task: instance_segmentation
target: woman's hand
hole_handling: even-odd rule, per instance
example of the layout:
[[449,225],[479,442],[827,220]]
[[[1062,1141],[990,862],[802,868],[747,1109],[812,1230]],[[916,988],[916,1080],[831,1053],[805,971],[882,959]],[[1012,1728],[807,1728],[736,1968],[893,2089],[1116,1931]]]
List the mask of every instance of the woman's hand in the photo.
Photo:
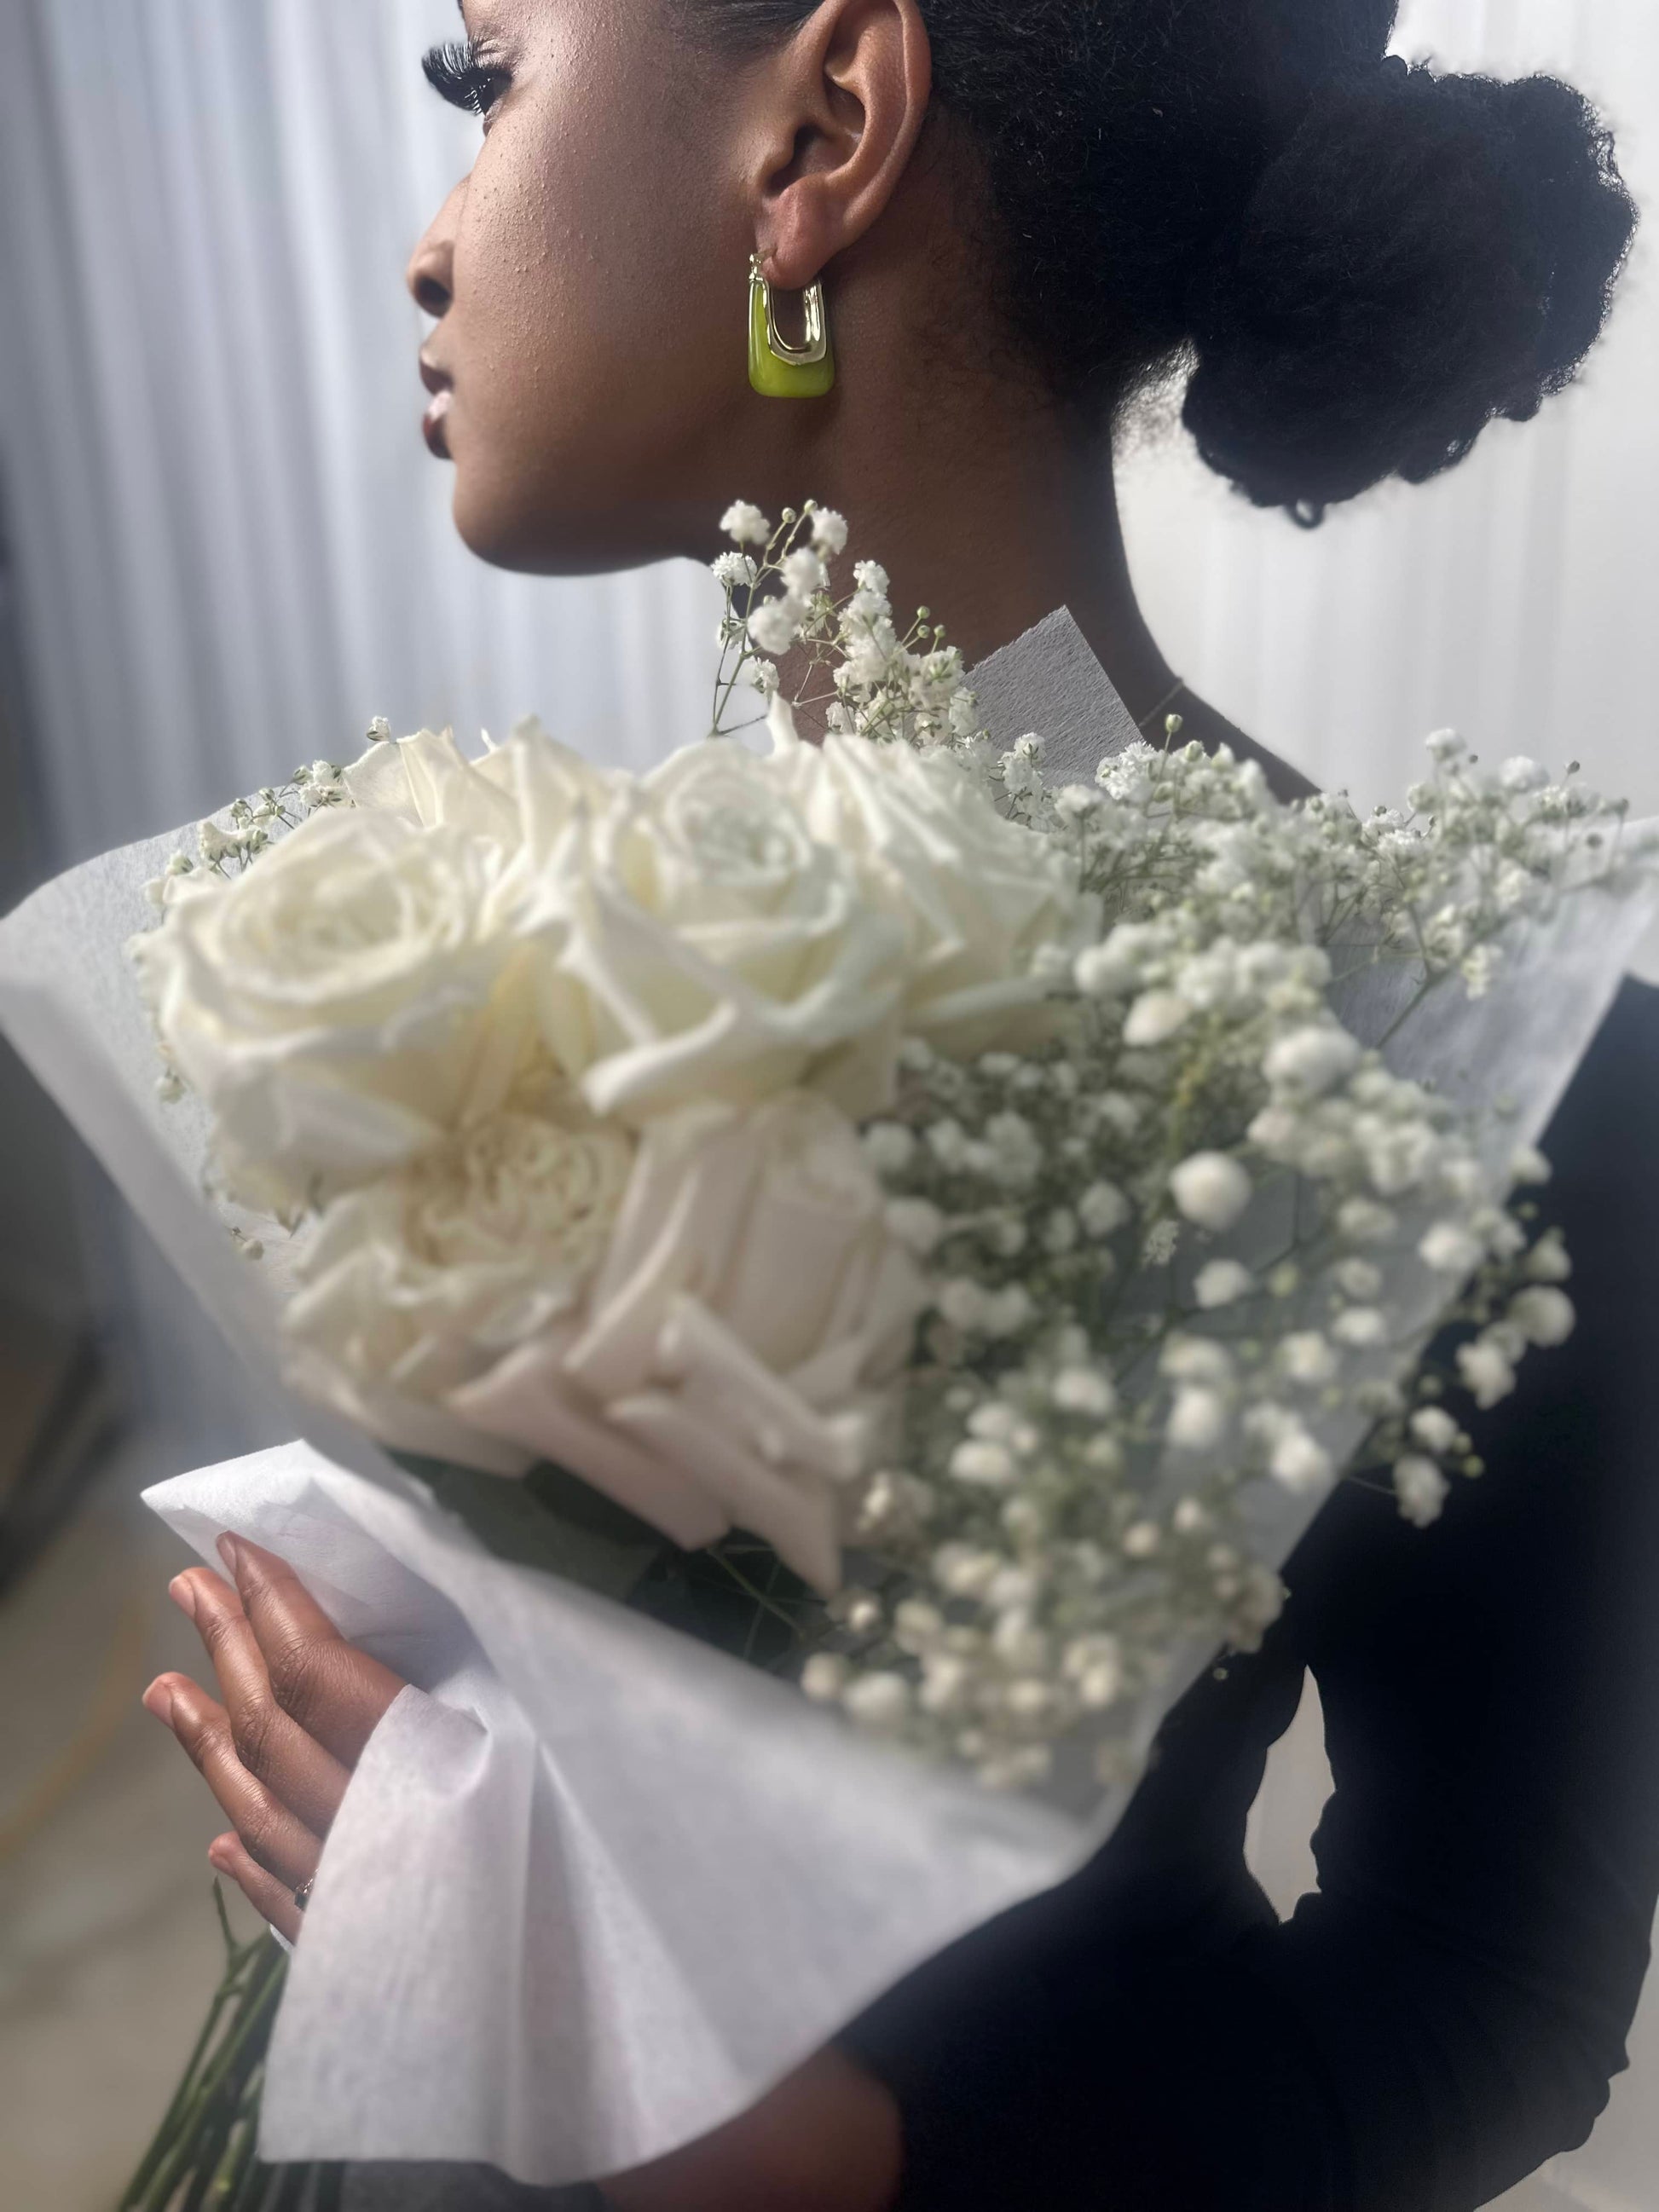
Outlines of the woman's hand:
[[[405,1685],[391,1671],[345,1641],[282,1559],[228,1534],[219,1544],[232,1581],[203,1566],[185,1570],[170,1585],[170,1595],[196,1623],[217,1678],[221,1703],[182,1674],[161,1674],[144,1693],[145,1707],[173,1729],[233,1826],[210,1846],[210,1860],[285,1937],[296,1941],[303,1919],[294,1893],[311,1880],[351,1772],[377,1723]],[[620,2212],[887,2212],[897,2192],[901,2164],[900,2115],[886,2089],[833,2048],[820,2053],[738,2119],[654,2164],[605,2180],[600,2193]]]
[[160,1675],[144,1693],[144,1706],[173,1729],[233,1825],[210,1846],[209,1859],[218,1872],[236,1882],[258,1912],[290,1941],[297,1940],[303,1916],[295,1896],[314,1875],[325,1837],[357,1760],[376,1724],[405,1685],[391,1671],[345,1641],[283,1560],[243,1539],[225,1535],[218,1545],[233,1581],[201,1566],[175,1577],[168,1593],[197,1625],[216,1675],[222,1704],[182,1674]]

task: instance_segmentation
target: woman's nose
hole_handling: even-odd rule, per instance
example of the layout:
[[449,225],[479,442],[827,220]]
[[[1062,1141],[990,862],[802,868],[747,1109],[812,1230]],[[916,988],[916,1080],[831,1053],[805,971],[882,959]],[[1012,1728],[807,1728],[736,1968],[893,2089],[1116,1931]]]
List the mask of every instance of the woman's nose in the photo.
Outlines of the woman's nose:
[[453,302],[454,229],[463,185],[457,185],[415,250],[406,273],[407,286],[420,308],[435,319],[444,317]]
[[418,255],[411,264],[408,275],[409,288],[422,310],[434,318],[442,318],[452,302],[452,293],[446,276],[440,275],[428,257]]

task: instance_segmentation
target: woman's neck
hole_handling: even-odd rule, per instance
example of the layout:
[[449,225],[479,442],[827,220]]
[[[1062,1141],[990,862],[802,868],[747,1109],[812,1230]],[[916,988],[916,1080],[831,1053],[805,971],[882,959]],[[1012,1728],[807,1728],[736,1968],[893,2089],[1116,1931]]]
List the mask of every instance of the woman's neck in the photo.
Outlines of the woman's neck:
[[889,572],[895,617],[902,626],[921,605],[932,610],[970,667],[1063,605],[1069,610],[1134,715],[1147,714],[1176,680],[1141,615],[1131,581],[1115,501],[1108,441],[1069,439],[1045,418],[1012,422],[1005,405],[977,423],[922,428],[900,446],[882,422],[877,451],[860,452],[854,426],[845,422],[824,454],[830,486],[818,495],[848,513],[854,528],[848,558],[878,557]]
[[[1155,743],[1164,737],[1162,707],[1181,677],[1162,653],[1137,603],[1118,513],[1109,435],[1081,435],[1051,406],[1011,407],[1007,390],[987,380],[985,405],[975,410],[959,389],[951,408],[894,404],[841,411],[807,467],[815,496],[848,514],[854,531],[847,560],[877,557],[889,571],[895,617],[902,629],[919,606],[927,605],[971,667],[1061,606],[1068,609],[1133,716]],[[1174,702],[1188,737],[1260,760],[1276,793],[1288,799],[1312,787],[1184,688]]]

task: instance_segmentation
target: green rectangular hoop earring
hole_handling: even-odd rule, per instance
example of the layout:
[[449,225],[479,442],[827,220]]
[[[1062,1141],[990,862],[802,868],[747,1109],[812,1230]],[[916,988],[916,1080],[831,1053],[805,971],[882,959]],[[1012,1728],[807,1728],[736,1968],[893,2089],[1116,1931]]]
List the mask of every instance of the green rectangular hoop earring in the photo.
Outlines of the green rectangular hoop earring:
[[804,291],[805,343],[798,348],[787,343],[777,329],[772,287],[756,255],[750,255],[749,369],[751,386],[757,393],[769,398],[801,399],[823,397],[835,387],[836,366],[821,280],[817,280]]

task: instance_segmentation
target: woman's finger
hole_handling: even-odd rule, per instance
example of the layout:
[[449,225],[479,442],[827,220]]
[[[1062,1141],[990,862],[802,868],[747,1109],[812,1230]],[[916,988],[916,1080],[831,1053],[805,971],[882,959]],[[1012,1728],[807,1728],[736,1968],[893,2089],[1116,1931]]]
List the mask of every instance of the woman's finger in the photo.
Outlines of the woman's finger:
[[291,1943],[298,1941],[303,1917],[290,1891],[250,1857],[240,1838],[234,1832],[217,1837],[209,1849],[209,1860],[218,1874],[235,1882],[257,1911]]
[[353,1767],[381,1717],[405,1686],[400,1677],[344,1640],[285,1561],[246,1540],[226,1534],[219,1545],[265,1662],[273,1693],[280,1708],[348,1768]]
[[170,1595],[195,1622],[216,1671],[236,1755],[246,1771],[260,1781],[317,1836],[327,1833],[349,1779],[348,1770],[284,1711],[275,1697],[261,1649],[234,1587],[207,1568],[197,1568],[179,1575],[170,1587]]
[[320,1856],[320,1841],[262,1784],[247,1772],[236,1755],[226,1711],[185,1675],[167,1673],[152,1683],[143,1698],[147,1709],[169,1726],[202,1775],[252,1857],[291,1891],[313,1875]]

